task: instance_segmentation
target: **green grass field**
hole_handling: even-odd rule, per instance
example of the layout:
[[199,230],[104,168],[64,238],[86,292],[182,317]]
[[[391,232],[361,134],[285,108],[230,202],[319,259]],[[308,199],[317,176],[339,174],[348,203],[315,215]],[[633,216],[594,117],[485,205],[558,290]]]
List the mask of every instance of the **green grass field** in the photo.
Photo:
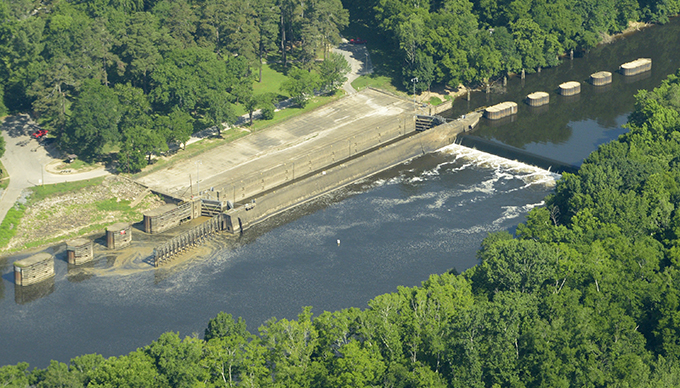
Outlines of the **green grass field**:
[[33,193],[29,198],[29,203],[33,203],[52,196],[62,194],[79,190],[85,187],[100,185],[104,181],[104,177],[74,182],[52,184],[32,187],[31,190]]
[[17,228],[23,217],[26,208],[22,205],[11,207],[0,225],[0,247],[6,246],[14,235],[16,234]]
[[[274,70],[268,64],[263,64],[262,73],[262,82],[254,82],[253,87],[254,94],[272,93],[278,96],[278,101],[284,100],[290,97],[288,94],[280,90],[281,84],[288,78],[284,73]],[[256,75],[259,70],[254,68]]]
[[405,93],[394,86],[392,78],[386,76],[382,76],[374,74],[368,75],[363,75],[358,78],[352,82],[352,86],[358,91],[363,89],[367,87],[372,87],[388,91],[397,94],[406,96],[406,93]]
[[9,175],[4,167],[0,161],[0,189],[6,189],[9,184]]

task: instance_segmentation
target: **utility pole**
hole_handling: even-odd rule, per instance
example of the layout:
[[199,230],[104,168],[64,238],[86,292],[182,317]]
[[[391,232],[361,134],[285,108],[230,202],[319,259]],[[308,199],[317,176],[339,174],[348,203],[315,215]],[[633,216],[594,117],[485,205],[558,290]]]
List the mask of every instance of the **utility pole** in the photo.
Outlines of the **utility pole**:
[[197,195],[201,196],[200,195],[200,182],[199,167],[202,163],[201,160],[197,160],[199,161],[196,161],[197,171]]
[[411,81],[413,84],[413,93],[414,109],[414,113],[416,110],[416,97],[415,88],[416,84],[418,81],[418,77],[415,77],[411,79]]

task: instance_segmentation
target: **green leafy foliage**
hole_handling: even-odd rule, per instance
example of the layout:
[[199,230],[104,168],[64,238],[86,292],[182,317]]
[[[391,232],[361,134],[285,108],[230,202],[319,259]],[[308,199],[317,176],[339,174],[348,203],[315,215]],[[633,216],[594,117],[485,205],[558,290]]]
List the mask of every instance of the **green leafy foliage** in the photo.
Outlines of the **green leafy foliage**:
[[[340,43],[339,31],[348,24],[348,14],[340,0],[324,0],[309,2],[262,0],[209,0],[150,1],[132,0],[51,2],[40,7],[32,0],[8,1],[2,0],[0,13],[0,113],[31,110],[41,124],[53,133],[61,149],[87,160],[102,160],[104,150],[120,148],[119,165],[122,171],[137,171],[145,166],[144,159],[164,151],[169,143],[185,144],[193,130],[235,123],[235,111],[249,111],[260,105],[267,106],[266,117],[271,118],[271,107],[260,103],[252,84],[255,80],[262,81],[262,71],[275,78],[284,76],[292,60],[307,70],[316,71],[318,55],[328,56],[330,45]],[[344,68],[324,69],[329,86],[335,87],[343,75],[331,74]],[[278,91],[281,79],[274,79],[271,86],[257,88],[257,94]],[[262,62],[277,51],[283,55],[283,66],[275,61],[268,66]]]

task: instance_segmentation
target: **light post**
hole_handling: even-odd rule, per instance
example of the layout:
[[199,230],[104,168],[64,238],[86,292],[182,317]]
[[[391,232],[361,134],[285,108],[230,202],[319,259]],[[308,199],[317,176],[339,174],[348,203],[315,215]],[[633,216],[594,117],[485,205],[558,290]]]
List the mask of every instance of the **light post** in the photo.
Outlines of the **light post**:
[[196,161],[197,171],[197,193],[200,197],[200,180],[199,171],[199,167],[202,163],[201,160],[197,160],[199,161]]
[[411,81],[413,84],[413,93],[414,109],[414,113],[416,110],[416,99],[415,88],[416,84],[418,81],[418,77],[415,77],[411,79]]

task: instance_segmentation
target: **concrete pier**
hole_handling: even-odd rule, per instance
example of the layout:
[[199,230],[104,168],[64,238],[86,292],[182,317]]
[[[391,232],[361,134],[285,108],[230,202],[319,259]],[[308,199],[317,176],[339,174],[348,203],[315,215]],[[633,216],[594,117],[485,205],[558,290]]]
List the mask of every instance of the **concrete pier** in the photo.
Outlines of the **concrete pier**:
[[564,96],[571,96],[579,94],[581,91],[581,86],[579,82],[575,81],[568,81],[570,82],[566,82],[559,85],[559,93]]
[[67,242],[67,257],[68,263],[74,265],[78,265],[92,261],[94,257],[93,250],[93,242],[90,240],[82,238],[78,238]]
[[48,253],[39,253],[28,258],[14,262],[14,268],[15,284],[25,286],[41,282],[55,275],[54,268],[54,257]]
[[130,245],[132,241],[132,226],[128,223],[121,222],[112,225],[106,228],[106,233],[107,247],[110,249],[116,249],[124,247]]
[[533,107],[537,107],[545,105],[549,103],[549,94],[545,92],[542,92],[538,91],[540,92],[535,92],[528,95],[526,99],[527,103],[531,106]]
[[634,61],[628,62],[623,64],[619,67],[619,71],[625,76],[633,76],[645,72],[650,71],[652,66],[652,62],[651,58],[639,58]]
[[180,225],[185,222],[197,217],[201,215],[200,200],[184,202],[179,205],[171,204],[167,204],[148,212],[144,213],[144,228],[146,233],[153,234],[162,232]]
[[590,75],[590,82],[595,86],[601,86],[610,84],[612,81],[612,73],[610,72],[605,71],[601,71]]
[[497,120],[517,113],[518,109],[517,103],[508,101],[506,102],[500,103],[492,106],[485,109],[484,114],[485,117],[491,120]]

